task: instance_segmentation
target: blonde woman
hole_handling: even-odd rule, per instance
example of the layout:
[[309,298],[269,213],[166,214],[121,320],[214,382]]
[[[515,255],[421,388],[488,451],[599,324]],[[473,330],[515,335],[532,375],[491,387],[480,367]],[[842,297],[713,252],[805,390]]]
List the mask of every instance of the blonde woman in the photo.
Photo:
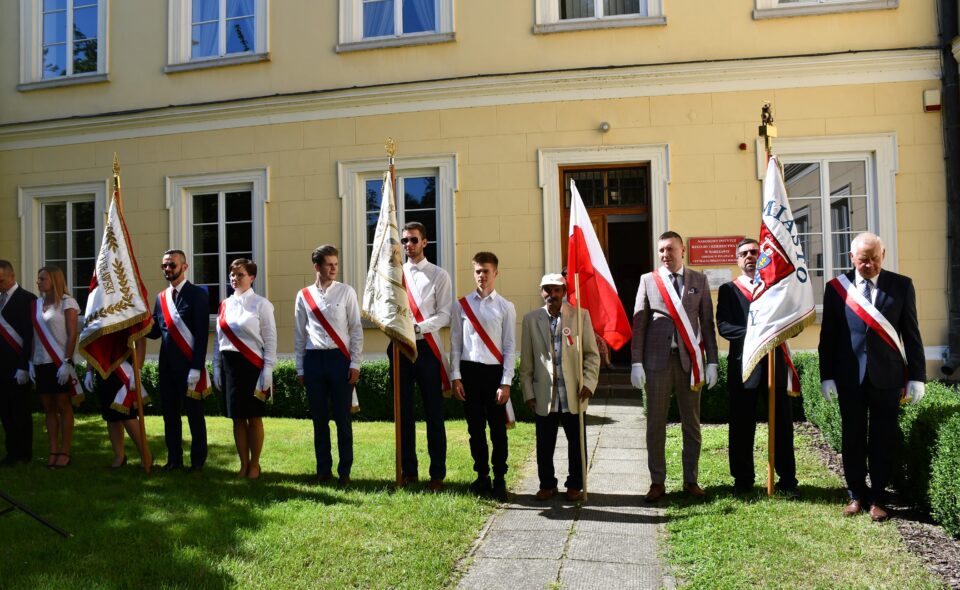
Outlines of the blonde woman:
[[34,334],[31,373],[43,406],[50,448],[47,465],[51,470],[70,466],[74,419],[71,402],[79,404],[83,398],[72,359],[77,345],[79,306],[76,300],[67,292],[64,274],[58,267],[48,266],[40,269],[37,278],[39,297],[33,304],[32,315]]

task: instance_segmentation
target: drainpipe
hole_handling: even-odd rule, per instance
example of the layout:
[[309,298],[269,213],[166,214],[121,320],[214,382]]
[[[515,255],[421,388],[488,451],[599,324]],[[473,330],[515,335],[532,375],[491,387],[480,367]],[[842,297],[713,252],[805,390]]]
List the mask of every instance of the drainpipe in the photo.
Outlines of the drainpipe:
[[957,37],[959,28],[957,0],[939,0],[939,39],[942,57],[942,115],[947,205],[948,275],[947,279],[949,314],[948,355],[940,370],[944,376],[951,379],[960,378],[960,299],[960,171],[960,92],[958,63],[952,52],[952,41]]

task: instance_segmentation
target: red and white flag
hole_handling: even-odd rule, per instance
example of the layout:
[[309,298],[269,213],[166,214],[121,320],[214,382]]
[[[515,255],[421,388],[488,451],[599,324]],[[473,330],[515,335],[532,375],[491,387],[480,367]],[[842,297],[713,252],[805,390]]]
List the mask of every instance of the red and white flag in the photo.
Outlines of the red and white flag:
[[619,297],[613,278],[592,224],[574,181],[570,180],[571,195],[568,254],[567,290],[569,303],[575,306],[577,302],[574,276],[579,275],[579,290],[581,307],[589,311],[592,325],[596,334],[602,337],[613,350],[619,349],[631,339],[632,328]]

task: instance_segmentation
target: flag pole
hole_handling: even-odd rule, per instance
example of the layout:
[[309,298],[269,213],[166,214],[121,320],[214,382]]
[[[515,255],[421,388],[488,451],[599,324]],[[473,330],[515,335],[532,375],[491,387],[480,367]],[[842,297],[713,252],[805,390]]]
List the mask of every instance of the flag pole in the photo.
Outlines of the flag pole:
[[[767,473],[767,489],[768,497],[774,494],[775,444],[775,423],[776,409],[775,388],[776,380],[775,376],[776,370],[775,356],[776,346],[769,351],[767,356],[768,368],[768,450]],[[770,102],[764,102],[761,113],[761,124],[759,128],[759,135],[764,138],[765,152],[765,163],[769,162],[772,152],[773,138],[777,137],[777,129],[773,124],[774,120]]]
[[577,334],[577,343],[578,359],[577,368],[578,382],[577,397],[579,409],[579,428],[580,456],[582,473],[583,499],[584,503],[588,500],[587,471],[587,465],[585,439],[585,411],[580,395],[583,385],[582,381],[583,367],[583,346],[582,339],[583,327],[582,310],[580,297],[579,278],[579,273],[575,271],[574,278],[578,329]]
[[[392,374],[395,432],[395,471],[396,487],[403,487],[402,460],[401,423],[400,390],[400,357],[399,342],[394,339],[392,349]],[[387,138],[385,146],[388,156],[388,168],[391,193],[396,199],[395,163],[396,143],[392,138]]]
[[[131,345],[132,351],[135,389],[135,393],[138,412],[139,435],[143,466],[145,473],[151,473],[152,467],[152,456],[147,443],[143,405],[141,377],[141,365],[136,340]],[[118,156],[114,152],[113,168],[114,194],[114,200],[121,194],[120,167]],[[122,210],[122,200],[117,201],[118,210]]]

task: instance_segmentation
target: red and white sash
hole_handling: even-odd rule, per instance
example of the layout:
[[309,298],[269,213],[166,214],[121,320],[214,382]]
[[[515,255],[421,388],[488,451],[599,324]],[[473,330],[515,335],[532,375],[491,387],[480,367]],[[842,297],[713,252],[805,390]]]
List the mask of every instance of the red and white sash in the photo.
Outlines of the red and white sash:
[[[787,343],[783,342],[778,347],[782,352],[787,369],[787,392],[789,396],[797,397],[801,395],[801,384],[798,372],[792,360],[792,353]],[[745,285],[743,281],[749,282],[749,278],[741,275],[737,280],[733,281],[735,285],[749,302],[753,301],[753,293],[752,286]]]
[[840,275],[829,282],[838,293],[852,311],[883,339],[888,345],[899,353],[906,368],[907,360],[904,347],[899,334],[886,317],[869,301],[855,287],[845,275]]
[[13,349],[17,356],[22,355],[23,345],[23,341],[21,337],[13,327],[0,315],[0,337]]
[[[159,301],[166,325],[173,340],[181,352],[188,361],[192,361],[193,357],[194,340],[193,335],[176,308],[173,298],[174,287],[170,286],[159,295]],[[200,378],[196,386],[191,390],[186,391],[188,396],[195,399],[202,399],[211,394],[211,385],[212,381],[205,366],[201,370]]]
[[[472,309],[466,297],[460,297],[459,303],[469,321],[488,349],[499,363],[503,366],[504,358],[502,353],[493,341]],[[506,423],[506,428],[513,428],[516,424],[516,419],[512,401],[509,397],[505,405]]]
[[[440,363],[442,390],[447,397],[452,390],[452,388],[446,364],[446,360],[438,342],[431,333],[423,333],[424,339]],[[421,311],[413,293],[415,286],[411,278],[408,274],[407,268],[403,266],[403,272],[404,286],[410,307],[415,319],[418,323],[422,323],[425,319]]]
[[[343,339],[332,325],[327,319],[313,297],[308,286],[301,291],[306,303],[318,321],[348,361],[351,361],[351,354]],[[360,410],[356,387],[352,389],[351,412],[356,413]]]
[[[124,414],[129,414],[136,400],[135,390],[136,391],[133,367],[129,362],[125,361],[114,370],[123,385],[117,390],[111,408]],[[150,398],[144,389],[141,395],[141,400],[144,405],[149,403]]]
[[[240,325],[227,321],[225,313],[228,300],[224,300],[220,305],[218,316],[218,327],[231,343],[244,358],[262,372],[265,364],[259,345]],[[272,396],[272,388],[254,391],[254,396],[261,401],[269,401]]]
[[[34,329],[38,338],[55,365],[58,369],[62,366],[66,359],[64,350],[60,347],[48,325],[43,317],[42,307],[42,300],[38,298],[32,302],[32,317]],[[83,400],[85,396],[81,385],[75,377],[70,377],[70,390],[71,400],[74,405],[79,405]]]
[[687,351],[691,362],[691,391],[699,391],[705,382],[705,364],[704,359],[705,347],[700,334],[694,331],[679,296],[673,287],[667,287],[661,274],[667,272],[663,266],[653,273],[654,280],[670,316],[674,323],[681,340]]

